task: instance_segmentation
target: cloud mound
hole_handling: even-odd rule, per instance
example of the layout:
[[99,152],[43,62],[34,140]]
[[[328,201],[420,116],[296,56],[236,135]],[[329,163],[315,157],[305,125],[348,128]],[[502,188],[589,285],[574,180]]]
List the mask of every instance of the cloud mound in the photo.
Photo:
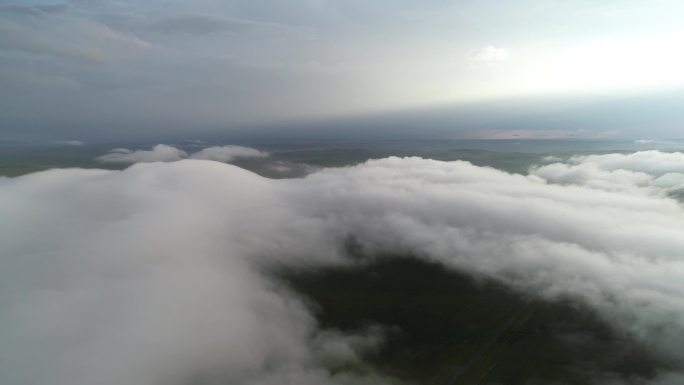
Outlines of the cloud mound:
[[378,336],[364,338],[319,332],[312,317],[296,296],[259,274],[257,267],[265,257],[297,260],[287,253],[302,250],[296,243],[307,242],[309,256],[330,246],[305,234],[313,229],[303,217],[296,229],[281,231],[284,221],[297,217],[284,202],[277,200],[277,184],[238,168],[214,162],[187,160],[182,162],[137,164],[122,172],[95,170],[56,170],[3,181],[1,190],[0,279],[4,290],[0,298],[0,371],[6,384],[184,384],[196,377],[213,376],[226,383],[363,384],[365,380],[351,373],[336,374],[328,368],[357,363],[359,351],[374,346]]
[[556,183],[582,185],[610,191],[641,190],[645,193],[666,193],[684,189],[684,154],[677,152],[671,153],[651,150],[625,154],[618,153],[597,155],[573,156],[566,162],[558,162],[533,168],[530,173]]
[[213,160],[223,162],[230,162],[237,158],[261,158],[268,157],[269,153],[252,148],[233,145],[227,145],[225,146],[218,146],[206,148],[192,154],[191,158],[196,159]]
[[[320,329],[301,299],[262,272],[276,266],[320,266],[350,262],[344,253],[344,243],[352,236],[364,252],[374,255],[408,254],[435,261],[473,275],[493,278],[520,292],[549,299],[570,298],[590,306],[615,327],[673,359],[684,362],[684,256],[684,211],[679,203],[664,196],[655,178],[640,188],[606,189],[594,183],[564,185],[545,179],[539,169],[526,177],[461,162],[445,162],[415,158],[386,158],[347,168],[320,170],[302,179],[270,180],[227,164],[197,160],[168,163],[140,163],[122,171],[58,169],[0,181],[0,284],[0,371],[8,384],[47,383],[56,385],[182,383],[198,376],[208,376],[230,384],[376,384],[388,380],[353,368],[362,365],[362,353],[377,346],[381,336],[371,329],[367,335],[345,335]],[[647,171],[672,172],[669,157],[683,154],[651,154],[643,162],[654,162]]]
[[107,163],[132,163],[155,162],[171,162],[180,160],[187,157],[187,153],[184,151],[174,147],[162,144],[158,144],[150,150],[133,150],[122,148],[113,149],[110,153],[98,157],[97,160]]
[[229,162],[239,158],[258,158],[267,157],[269,153],[252,148],[233,145],[208,147],[201,150],[190,155],[186,152],[173,146],[158,144],[150,150],[132,150],[124,148],[119,148],[111,150],[108,154],[98,157],[97,160],[107,163],[133,163],[156,162],[172,162],[187,158],[198,159],[211,160],[223,162]]

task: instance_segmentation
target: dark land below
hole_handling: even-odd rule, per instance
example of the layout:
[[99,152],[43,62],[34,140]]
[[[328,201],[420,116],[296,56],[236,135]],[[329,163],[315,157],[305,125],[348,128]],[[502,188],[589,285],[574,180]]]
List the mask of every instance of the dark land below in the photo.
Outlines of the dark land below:
[[349,332],[359,331],[372,325],[379,325],[385,328],[385,340],[380,349],[364,358],[370,367],[357,370],[377,370],[404,383],[432,385],[473,384],[527,385],[562,384],[648,383],[660,373],[673,369],[673,364],[603,322],[586,308],[569,301],[550,302],[533,299],[507,289],[496,283],[472,278],[437,265],[415,259],[389,257],[349,267],[282,273],[286,282],[309,301],[323,327]]

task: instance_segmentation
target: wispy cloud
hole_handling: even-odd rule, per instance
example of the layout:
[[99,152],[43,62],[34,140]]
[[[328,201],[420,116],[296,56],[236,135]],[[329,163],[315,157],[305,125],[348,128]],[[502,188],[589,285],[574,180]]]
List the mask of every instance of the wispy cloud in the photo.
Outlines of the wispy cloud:
[[509,51],[504,48],[500,48],[490,45],[470,52],[467,59],[471,66],[476,68],[484,66],[487,67],[492,67],[500,64],[506,61],[509,56]]
[[75,140],[59,140],[55,142],[60,145],[77,146],[83,146],[85,143],[83,141]]

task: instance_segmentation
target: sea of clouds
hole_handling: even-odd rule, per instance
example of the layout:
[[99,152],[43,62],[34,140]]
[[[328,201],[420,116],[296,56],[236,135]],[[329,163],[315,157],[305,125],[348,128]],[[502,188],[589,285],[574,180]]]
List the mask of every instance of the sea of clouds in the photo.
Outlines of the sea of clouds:
[[[363,367],[363,355],[382,344],[382,331],[373,328],[349,335],[320,328],[305,302],[268,272],[276,267],[307,268],[354,263],[345,253],[345,244],[352,237],[367,255],[414,255],[476,276],[495,279],[524,294],[549,299],[568,298],[584,303],[617,329],[684,366],[684,209],[672,195],[684,186],[684,153],[645,152],[583,156],[533,167],[528,175],[511,174],[461,161],[447,162],[416,158],[385,158],[350,167],[320,170],[300,179],[270,180],[226,163],[189,159],[166,163],[138,163],[122,171],[58,169],[12,178],[0,178],[0,369],[3,384],[102,385],[190,384],[200,378],[210,384],[373,384],[393,382],[371,371],[353,369]],[[677,373],[664,373],[659,381],[675,384],[684,380]]]

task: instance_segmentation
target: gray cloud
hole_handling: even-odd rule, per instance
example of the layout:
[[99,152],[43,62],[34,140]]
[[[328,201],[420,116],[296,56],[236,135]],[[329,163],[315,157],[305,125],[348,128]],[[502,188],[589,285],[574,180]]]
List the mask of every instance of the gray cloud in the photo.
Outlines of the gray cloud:
[[353,236],[366,253],[381,255],[409,254],[435,261],[468,274],[493,278],[520,292],[549,299],[568,298],[585,303],[616,328],[684,364],[684,278],[681,252],[684,248],[684,210],[678,202],[663,196],[663,187],[656,183],[659,173],[675,171],[669,161],[684,154],[648,153],[587,158],[583,161],[616,164],[654,176],[638,188],[605,189],[593,183],[562,185],[535,175],[514,175],[464,162],[445,162],[413,158],[390,158],[370,161],[355,167],[320,170],[303,179],[269,180],[233,166],[202,160],[139,164],[122,171],[86,170],[53,170],[12,179],[0,179],[0,283],[0,369],[7,384],[48,383],[57,385],[171,383],[199,373],[211,373],[225,383],[256,384],[349,384],[380,383],[383,379],[341,369],[361,365],[363,352],[379,344],[379,333],[354,337],[320,330],[306,306],[290,292],[261,273],[273,266],[320,266],[345,263],[344,242]]
[[151,28],[156,31],[167,33],[194,34],[200,35],[204,34],[228,31],[229,32],[240,32],[251,27],[251,23],[239,20],[235,20],[219,17],[195,15],[197,16],[186,16],[170,18],[162,20],[154,24]]
[[40,5],[30,5],[26,6],[14,4],[0,4],[0,13],[6,13],[4,14],[12,13],[22,15],[27,15],[38,16],[46,14],[61,12],[65,11],[69,8],[66,4]]
[[[247,1],[139,2],[126,0],[113,2],[95,1],[69,1],[65,6],[3,6],[0,16],[0,90],[0,124],[14,136],[52,141],[66,136],[92,141],[111,139],[167,139],[179,133],[236,132],[240,126],[265,133],[263,126],[286,121],[299,128],[301,121],[404,109],[462,99],[509,82],[509,78],[492,78],[492,71],[472,71],[472,59],[481,62],[501,62],[497,70],[533,62],[524,26],[533,25],[559,33],[558,28],[580,9],[582,24],[590,18],[598,25],[607,26],[614,18],[616,5],[598,7],[587,2],[559,7],[552,16],[533,0],[491,7],[468,2],[453,4],[435,0],[422,2],[390,1],[372,2],[327,0],[319,1]],[[500,124],[511,121],[497,110],[479,117],[476,123],[461,120],[429,124],[420,124],[423,137],[475,137],[462,134],[490,128],[494,133],[533,129],[528,137],[580,132],[582,137],[597,137],[602,132],[620,132],[629,137],[642,137],[645,126],[656,139],[679,135],[681,101],[669,96],[639,108],[618,108],[623,119],[605,118],[606,108],[589,109],[539,116],[540,108],[514,113],[515,128]],[[680,26],[675,11],[669,16],[637,17],[632,24],[620,19],[619,26],[634,25],[643,20],[659,20],[659,24]],[[510,49],[511,56],[504,62],[501,48],[478,54],[472,50],[490,45]],[[317,132],[346,132],[349,127],[327,129],[316,122]],[[384,137],[393,137],[395,122],[389,122]],[[501,34],[502,30],[519,32]]]
[[58,140],[57,142],[56,140],[56,144],[62,145],[75,146],[82,146],[86,144],[82,141],[76,140]]
[[62,59],[74,60],[78,63],[91,64],[120,59],[148,48],[149,44],[136,36],[115,30],[97,21],[79,18],[75,18],[64,15],[41,14],[37,15],[22,15],[18,18],[0,17],[0,49],[32,54],[46,55]]

